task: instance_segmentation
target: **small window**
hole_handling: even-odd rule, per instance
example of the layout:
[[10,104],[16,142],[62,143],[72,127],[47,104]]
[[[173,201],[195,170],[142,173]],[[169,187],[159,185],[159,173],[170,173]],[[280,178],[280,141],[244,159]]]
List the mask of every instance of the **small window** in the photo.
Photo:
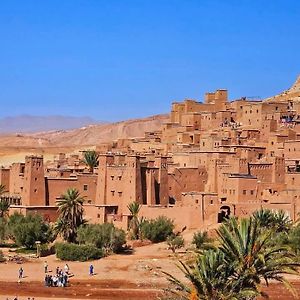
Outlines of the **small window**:
[[254,195],[254,190],[251,190],[250,193],[252,195]]
[[122,192],[120,190],[118,193],[119,197],[123,196],[122,195]]
[[97,214],[97,218],[100,218],[100,214]]
[[37,178],[35,176],[34,180],[37,181]]
[[121,180],[122,178],[122,176],[118,176],[118,180]]
[[37,189],[34,189],[34,192],[37,193]]
[[246,190],[243,190],[243,195],[246,195]]
[[83,185],[83,190],[86,191],[88,190],[88,185],[86,184]]
[[112,196],[114,196],[115,192],[116,191],[111,191]]

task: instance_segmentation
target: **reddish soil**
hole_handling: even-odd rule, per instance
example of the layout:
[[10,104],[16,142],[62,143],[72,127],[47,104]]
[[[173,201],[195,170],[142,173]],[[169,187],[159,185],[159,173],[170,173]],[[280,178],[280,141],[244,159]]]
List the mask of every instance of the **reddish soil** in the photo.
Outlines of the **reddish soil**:
[[264,291],[268,294],[270,298],[268,299],[273,300],[291,300],[300,299],[300,281],[293,281],[292,284],[296,291],[297,291],[298,295],[295,299],[292,294],[285,288],[283,284],[273,283],[267,288],[264,289]]
[[[132,255],[112,255],[93,262],[68,262],[71,272],[73,275],[70,279],[70,286],[66,288],[56,287],[45,287],[43,280],[45,275],[43,266],[45,260],[47,260],[50,275],[58,267],[63,268],[65,263],[59,260],[53,255],[43,258],[29,258],[22,265],[25,277],[21,283],[17,283],[18,279],[18,271],[21,265],[14,262],[0,263],[0,300],[8,298],[10,300],[17,295],[19,300],[27,300],[27,297],[33,297],[37,300],[47,300],[51,299],[62,300],[76,299],[77,300],[89,299],[112,300],[118,299],[131,300],[143,299],[144,300],[156,300],[168,283],[165,276],[162,271],[172,274],[177,278],[184,281],[184,276],[176,266],[179,259],[186,259],[188,254],[182,253],[172,254],[167,248],[166,242],[159,244],[153,244],[141,247],[137,247]],[[264,289],[269,295],[271,300],[286,300],[295,299],[283,285],[272,283],[269,287]],[[287,277],[292,281],[299,295],[300,295],[300,280],[293,276]],[[191,241],[194,232],[188,232],[184,234],[185,241]],[[94,265],[95,275],[90,278],[88,270],[91,263]],[[1,248],[6,256],[13,255],[7,248]]]
[[146,286],[138,286],[130,282],[118,280],[114,281],[110,280],[92,281],[91,282],[84,280],[80,281],[72,281],[69,287],[65,288],[55,287],[44,287],[42,282],[26,282],[20,283],[10,282],[8,285],[7,282],[0,282],[0,286],[1,294],[7,296],[14,296],[17,294],[19,298],[30,296],[38,300],[42,297],[45,298],[81,299],[86,299],[84,298],[105,300],[122,299],[134,300],[141,299],[148,300],[156,299],[162,291]]
[[[25,282],[21,283],[11,282],[9,284],[6,282],[0,282],[0,286],[1,294],[7,296],[13,296],[18,295],[19,299],[24,299],[29,296],[33,297],[37,300],[43,298],[47,299],[51,298],[60,299],[91,299],[112,300],[116,299],[137,300],[137,299],[150,300],[158,299],[159,296],[162,295],[162,286],[154,288],[145,284],[139,286],[129,281],[121,280],[95,280],[91,281],[85,280],[79,281],[71,281],[70,287],[64,288],[44,287],[42,282]],[[279,284],[271,284],[269,287],[264,289],[270,297],[269,300],[290,300],[295,299],[292,294],[287,291],[283,285]],[[299,281],[292,283],[300,296],[300,282]]]

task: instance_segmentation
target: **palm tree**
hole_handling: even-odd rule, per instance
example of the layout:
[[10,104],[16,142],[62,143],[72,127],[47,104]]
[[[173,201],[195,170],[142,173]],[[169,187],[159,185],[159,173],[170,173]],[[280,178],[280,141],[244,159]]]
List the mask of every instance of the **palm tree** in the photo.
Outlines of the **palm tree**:
[[88,150],[84,152],[83,162],[89,167],[89,171],[92,172],[93,172],[93,169],[98,166],[99,163],[98,158],[99,160],[99,156],[96,151],[92,150]]
[[286,212],[282,210],[278,210],[274,215],[274,225],[276,232],[279,232],[288,233],[292,227],[292,222],[290,218],[286,213]]
[[84,223],[83,214],[84,211],[83,206],[84,198],[80,196],[80,194],[78,190],[74,188],[71,188],[66,191],[66,193],[62,195],[60,199],[55,202],[58,208],[59,217],[55,227],[56,232],[61,234],[66,241],[71,242],[75,242],[77,234],[78,227]]
[[224,262],[231,266],[232,270],[230,278],[234,283],[234,287],[235,291],[241,291],[245,289],[257,293],[257,295],[265,296],[260,290],[260,286],[263,280],[268,286],[269,280],[275,280],[284,283],[285,286],[289,287],[291,292],[294,292],[289,283],[283,276],[285,274],[298,274],[297,268],[299,265],[295,256],[290,249],[281,245],[277,246],[270,243],[274,232],[272,229],[269,230],[260,226],[260,222],[253,217],[248,219],[242,219],[239,223],[236,219],[232,219],[230,226],[222,225],[217,232],[219,237],[220,243],[219,249],[224,253]]
[[260,224],[260,226],[267,228],[271,228],[277,233],[281,232],[286,233],[288,233],[292,226],[292,222],[289,216],[282,210],[281,210],[274,212],[268,209],[263,209],[263,208],[253,213],[253,218],[257,220]]
[[167,273],[165,273],[172,284],[176,286],[176,289],[171,289],[170,292],[184,299],[215,300],[234,300],[242,299],[246,296],[251,296],[255,294],[251,291],[247,290],[239,291],[235,291],[232,284],[228,279],[230,276],[232,271],[230,266],[224,264],[224,253],[218,249],[211,249],[209,250],[204,250],[203,255],[198,255],[195,264],[191,268],[181,261],[180,260],[179,268],[191,284],[192,285],[188,286],[177,279],[173,276]]
[[133,202],[129,204],[128,205],[127,207],[130,212],[131,216],[131,220],[129,226],[132,232],[132,238],[135,239],[139,239],[140,223],[140,221],[138,217],[139,212],[141,208],[141,205],[137,202]]
[[187,299],[193,293],[197,295],[196,299],[215,300],[224,300],[230,299],[249,300],[254,299],[258,296],[267,297],[267,295],[261,291],[260,287],[263,281],[268,285],[270,280],[275,280],[281,282],[294,293],[290,283],[282,276],[286,274],[298,274],[297,268],[299,265],[295,256],[288,248],[271,244],[270,239],[273,235],[275,231],[260,227],[260,222],[256,219],[251,217],[250,219],[243,219],[239,222],[233,218],[229,220],[221,226],[217,232],[219,239],[219,248],[205,251],[198,257],[192,269],[181,262],[180,268],[190,283],[188,287],[168,273],[169,280],[176,285],[182,295]]
[[5,187],[2,183],[0,186],[0,217],[4,217],[7,213],[9,210],[10,204],[8,200],[1,198],[2,195],[6,192],[6,188]]
[[257,220],[260,224],[260,226],[269,228],[272,223],[273,225],[274,216],[273,212],[269,209],[267,209],[261,208],[261,209],[254,212],[253,214],[253,218]]

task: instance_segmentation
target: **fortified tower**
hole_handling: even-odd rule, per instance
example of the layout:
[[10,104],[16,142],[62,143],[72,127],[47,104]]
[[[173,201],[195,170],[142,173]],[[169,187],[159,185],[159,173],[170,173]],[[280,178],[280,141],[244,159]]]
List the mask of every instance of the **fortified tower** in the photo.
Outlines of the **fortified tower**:
[[135,201],[141,204],[143,203],[142,191],[141,176],[141,172],[140,157],[135,155],[127,155],[126,158],[126,181],[127,185],[124,189],[126,198],[124,200],[122,204],[122,210],[124,213],[127,209],[127,205],[132,202]]
[[27,206],[46,206],[45,191],[45,180],[44,173],[43,156],[25,156],[24,182],[22,196],[22,205]]
[[98,176],[97,180],[96,197],[95,204],[98,205],[106,205],[107,203],[107,167],[112,164],[113,164],[114,160],[114,159],[113,155],[107,154],[103,155],[100,155],[99,159]]

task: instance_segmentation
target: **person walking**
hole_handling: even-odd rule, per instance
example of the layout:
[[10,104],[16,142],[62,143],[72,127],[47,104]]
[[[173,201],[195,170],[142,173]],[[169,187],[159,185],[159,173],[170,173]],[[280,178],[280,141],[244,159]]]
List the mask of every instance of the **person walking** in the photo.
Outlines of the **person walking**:
[[91,264],[89,268],[89,275],[92,276],[94,275],[94,266]]
[[64,267],[64,272],[67,274],[69,274],[69,271],[70,269],[67,263],[66,263]]
[[20,281],[23,277],[23,273],[24,271],[22,267],[22,265],[19,269],[19,279]]
[[46,260],[44,263],[44,272],[47,273],[48,273],[48,265]]

